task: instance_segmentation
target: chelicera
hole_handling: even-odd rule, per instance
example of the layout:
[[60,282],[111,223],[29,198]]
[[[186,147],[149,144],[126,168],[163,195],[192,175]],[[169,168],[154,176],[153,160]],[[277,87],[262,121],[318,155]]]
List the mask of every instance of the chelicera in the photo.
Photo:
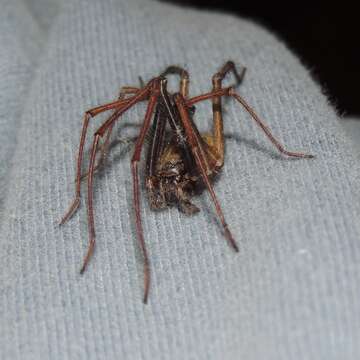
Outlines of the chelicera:
[[[87,177],[88,194],[87,209],[89,236],[89,245],[80,272],[83,273],[94,250],[95,242],[95,233],[93,199],[93,183],[94,171],[105,159],[111,135],[115,122],[129,109],[143,100],[148,102],[144,120],[135,143],[134,151],[131,161],[131,170],[133,182],[133,196],[137,236],[144,260],[144,302],[147,302],[150,284],[150,264],[145,244],[140,213],[140,198],[138,164],[147,133],[151,134],[146,163],[146,175],[145,184],[151,209],[162,209],[176,204],[181,212],[191,215],[200,210],[190,200],[200,189],[208,189],[215,208],[217,216],[222,225],[225,236],[232,248],[237,252],[238,247],[225,219],[224,215],[213,188],[212,181],[224,165],[224,139],[222,109],[222,97],[232,97],[243,106],[280,152],[287,156],[301,158],[312,158],[312,155],[287,151],[271,133],[269,129],[239,94],[235,92],[234,86],[223,87],[222,82],[226,75],[232,71],[238,85],[244,77],[245,67],[239,72],[232,61],[227,61],[212,78],[212,88],[210,92],[189,98],[189,75],[187,71],[177,66],[170,66],[162,73],[140,88],[127,86],[122,88],[118,100],[85,111],[77,160],[76,191],[72,204],[61,220],[61,225],[74,214],[80,203],[81,179]],[[101,113],[110,110],[114,110],[112,114],[94,133],[88,170],[84,176],[81,171],[86,134],[90,119]],[[194,121],[195,104],[207,100],[212,100],[213,126],[211,133],[200,134]],[[176,74],[180,77],[179,92],[172,95],[167,89],[167,78],[168,74]],[[97,152],[100,151],[100,157],[95,165]],[[103,137],[103,145],[98,144]]]

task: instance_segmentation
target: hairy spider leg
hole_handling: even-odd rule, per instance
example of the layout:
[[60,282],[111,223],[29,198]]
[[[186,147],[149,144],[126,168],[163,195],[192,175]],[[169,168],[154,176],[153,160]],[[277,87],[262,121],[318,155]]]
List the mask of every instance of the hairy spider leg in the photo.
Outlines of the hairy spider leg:
[[[221,96],[217,96],[212,99],[213,120],[212,139],[213,146],[211,147],[212,151],[216,153],[219,168],[222,167],[224,162],[224,134],[223,129],[222,106],[222,100]],[[214,91],[220,90],[222,87],[222,82],[226,75],[231,71],[235,77],[236,81],[234,86],[238,86],[242,81],[246,71],[245,67],[242,68],[240,74],[237,70],[235,64],[231,61],[227,61],[223,66],[218,72],[214,74],[212,78],[213,90]]]
[[226,237],[235,251],[238,252],[239,250],[235,240],[232,235],[227,224],[223,213],[214,191],[208,175],[209,170],[207,167],[206,154],[204,151],[202,143],[201,138],[196,127],[190,118],[188,112],[189,110],[186,104],[185,100],[181,94],[175,94],[175,102],[179,112],[181,120],[185,130],[188,140],[190,144],[190,148],[194,157],[200,173],[207,188],[211,196],[213,202],[215,206],[216,212],[220,220],[225,232]]
[[235,92],[232,87],[222,88],[222,89],[196,96],[184,101],[188,107],[192,106],[196,103],[202,101],[215,98],[221,96],[228,96],[233,97],[241,104],[263,131],[267,137],[280,152],[290,157],[303,158],[314,158],[314,155],[297,152],[287,151],[284,147],[272,134],[270,129],[259,117],[255,112],[240,95]]

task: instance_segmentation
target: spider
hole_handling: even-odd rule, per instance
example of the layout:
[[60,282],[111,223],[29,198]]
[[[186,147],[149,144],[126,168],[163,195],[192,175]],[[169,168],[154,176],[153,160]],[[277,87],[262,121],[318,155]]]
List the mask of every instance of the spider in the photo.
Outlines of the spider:
[[[84,272],[93,253],[95,244],[95,233],[93,199],[93,179],[95,171],[105,159],[111,135],[115,122],[129,109],[139,102],[148,101],[146,112],[139,134],[135,142],[134,152],[131,161],[131,170],[133,182],[133,196],[137,236],[144,260],[144,291],[143,302],[147,303],[150,285],[150,264],[145,244],[140,213],[140,199],[138,165],[142,149],[151,124],[152,128],[146,163],[146,175],[145,184],[151,209],[160,209],[177,204],[179,210],[189,215],[196,213],[200,210],[190,201],[199,189],[208,189],[218,218],[222,225],[226,239],[234,250],[238,252],[238,246],[229,228],[212,186],[212,181],[224,165],[224,140],[222,110],[222,97],[232,97],[243,106],[279,151],[287,156],[301,158],[312,158],[314,155],[287,151],[271,133],[269,129],[242,97],[234,89],[235,85],[240,84],[245,74],[245,67],[238,71],[233,61],[227,61],[212,78],[212,88],[210,92],[193,97],[188,97],[189,81],[189,73],[179,66],[170,66],[158,76],[139,88],[127,86],[123,87],[117,100],[85,111],[77,159],[77,170],[75,195],[70,207],[59,224],[66,222],[79,207],[81,182],[87,176],[87,189],[88,193],[87,208],[89,243],[80,273]],[[91,118],[107,110],[114,110],[110,117],[98,128],[94,134],[88,171],[84,176],[81,172],[84,147],[88,125]],[[194,121],[195,104],[206,100],[212,100],[213,122],[212,133],[200,134]],[[166,75],[173,74],[180,76],[179,92],[173,94],[168,92]],[[228,73],[233,73],[237,83],[233,86],[223,87],[222,82]],[[98,150],[102,154],[95,165]],[[103,145],[99,147],[100,138],[104,138]]]

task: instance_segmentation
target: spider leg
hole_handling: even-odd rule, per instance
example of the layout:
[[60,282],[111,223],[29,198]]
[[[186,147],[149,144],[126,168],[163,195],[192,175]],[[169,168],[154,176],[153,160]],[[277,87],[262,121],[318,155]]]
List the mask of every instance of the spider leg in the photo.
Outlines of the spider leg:
[[189,116],[188,111],[185,100],[181,94],[175,94],[175,102],[179,112],[181,120],[185,130],[190,146],[191,150],[204,182],[211,196],[213,202],[215,206],[216,212],[220,220],[225,232],[226,237],[235,251],[238,252],[239,250],[234,238],[233,237],[225,220],[225,218],[210,181],[208,174],[208,169],[206,165],[207,164],[200,136],[197,130],[191,121]]
[[241,72],[238,72],[238,71],[234,62],[232,61],[227,61],[217,73],[213,75],[212,80],[215,86],[214,82],[220,81],[220,88],[221,86],[221,82],[226,76],[229,72],[232,72],[235,77],[236,81],[236,85],[233,85],[234,87],[240,84],[242,81],[244,77],[246,70],[245,66],[241,68]]
[[[224,135],[223,128],[222,107],[222,103],[221,96],[212,98],[213,122],[213,131],[212,129],[214,144],[214,149],[217,155],[218,162],[220,167],[224,164]],[[238,72],[235,65],[233,61],[227,61],[223,66],[212,78],[213,90],[214,91],[220,90],[222,87],[222,82],[226,75],[230,72],[234,74],[236,81],[236,85],[240,84],[245,74],[246,69],[247,68],[243,67],[241,73]]]
[[[96,167],[98,167],[99,163],[95,166],[95,162],[98,144],[101,136],[100,134],[95,134],[93,141],[90,160],[88,173],[88,204],[87,202],[88,220],[89,243],[87,252],[83,261],[83,264],[81,268],[80,273],[81,275],[85,270],[87,265],[94,251],[95,243],[95,227],[94,222],[93,199],[93,175]],[[125,110],[121,109],[115,111],[112,116],[114,120],[109,126],[107,130],[107,135],[104,146],[109,139],[115,122],[124,111]],[[120,93],[119,99],[123,98],[124,93]]]
[[149,178],[155,176],[157,163],[158,159],[161,155],[163,151],[164,147],[165,134],[166,120],[166,115],[163,110],[158,104],[156,108],[152,128],[152,133],[153,131],[152,137],[150,141],[148,154],[146,162],[146,177]]
[[147,303],[148,296],[150,285],[150,264],[145,244],[142,226],[140,208],[139,176],[138,175],[138,163],[140,160],[141,151],[143,146],[146,134],[149,128],[152,117],[158,97],[158,89],[155,88],[150,98],[146,112],[143,124],[136,142],[133,156],[131,160],[131,167],[133,183],[133,188],[134,204],[136,220],[136,227],[138,240],[143,254],[144,262],[144,293],[143,302]]
[[[104,111],[106,111],[115,107],[114,103],[110,103],[107,108],[105,105],[100,112],[99,107],[86,111],[84,115],[79,147],[77,159],[77,163],[75,195],[73,200],[68,209],[60,221],[60,225],[64,224],[74,213],[78,207],[80,203],[81,178],[81,168],[82,164],[84,147],[86,138],[86,135],[90,119],[91,118]],[[124,100],[117,100],[117,105],[120,109],[124,104]]]
[[156,170],[158,162],[163,152],[164,148],[166,122],[167,120],[166,115],[163,110],[161,104],[160,106],[159,101],[156,107],[153,121],[151,131],[149,131],[151,135],[146,162],[146,187],[149,201],[151,209],[157,209],[166,207],[166,203],[164,194],[159,192],[157,187],[155,186],[156,178]]
[[[123,113],[133,106],[137,103],[141,101],[149,95],[150,89],[154,82],[150,82],[145,88],[140,91],[134,96],[128,99],[126,104],[116,111],[114,113],[111,117],[107,119],[101,127],[95,132],[94,137],[92,148],[90,161],[89,165],[88,186],[88,196],[87,209],[88,217],[89,239],[89,243],[88,250],[83,262],[83,265],[80,271],[81,275],[85,271],[86,267],[93,252],[95,244],[95,227],[94,222],[93,199],[93,179],[95,164],[96,153],[99,140],[105,133]],[[79,178],[78,182],[81,180],[79,174]]]
[[[113,123],[108,129],[106,135],[105,141],[104,142],[101,146],[101,154],[99,159],[97,163],[94,168],[94,173],[105,161],[107,156],[110,143],[111,134],[115,123]],[[118,100],[124,99],[127,94],[134,94],[138,93],[139,89],[138,88],[126,86],[121,88],[118,98]],[[81,180],[85,179],[88,175],[89,174],[88,172],[82,175],[81,176]]]
[[216,98],[217,97],[228,96],[230,95],[230,91],[233,87],[226,87],[218,90],[213,91],[206,93],[187,99],[185,99],[186,107],[190,108],[196,103],[210,99]]
[[90,119],[103,112],[112,109],[116,109],[116,111],[111,115],[107,121],[116,119],[123,113],[122,110],[128,108],[129,104],[131,105],[136,97],[136,102],[141,100],[138,100],[140,94],[144,97],[147,92],[148,88],[146,87],[144,91],[140,91],[137,95],[127,99],[120,99],[110,103],[93,108],[85,112],[83,120],[83,125],[81,133],[80,141],[77,159],[77,164],[75,194],[74,198],[68,209],[60,221],[60,225],[64,224],[76,211],[80,203],[81,181],[82,176],[81,171],[83,156],[86,135]]
[[189,82],[189,76],[188,72],[184,69],[180,67],[175,65],[171,65],[166,68],[165,71],[162,72],[160,76],[165,76],[169,74],[178,74],[180,77],[180,93],[184,96],[182,97],[187,98],[188,94]]
[[[100,157],[97,163],[94,167],[94,172],[96,172],[102,164],[106,161],[106,157],[107,157],[110,140],[111,134],[113,129],[114,123],[109,127],[109,128],[106,134],[106,137],[104,142],[101,146],[100,153]],[[81,175],[81,180],[83,180],[88,177],[89,173],[90,172],[86,172],[86,173]]]
[[273,136],[270,130],[267,125],[263,122],[249,105],[245,101],[239,94],[235,93],[232,87],[227,87],[191,98],[185,101],[186,105],[189,107],[193,105],[198,102],[206,100],[215,98],[221,96],[230,96],[235,98],[245,109],[252,117],[255,121],[260,127],[268,138],[276,147],[280,152],[286,155],[291,157],[304,158],[314,158],[314,155],[297,152],[293,152],[285,150],[283,145]]
[[160,81],[160,93],[162,100],[162,109],[166,112],[162,115],[165,116],[174,135],[182,151],[183,155],[183,159],[186,166],[189,169],[193,168],[193,163],[194,163],[192,155],[186,140],[186,137],[184,133],[183,127],[179,118],[177,109],[171,100],[169,94],[167,90],[167,80]]
[[88,201],[87,206],[89,234],[89,244],[87,253],[84,259],[80,273],[84,272],[94,250],[95,244],[95,227],[94,220],[93,197],[93,181],[96,153],[99,140],[122,114],[138,102],[142,100],[150,94],[150,98],[145,117],[139,136],[136,143],[133,157],[131,163],[133,182],[134,199],[136,216],[136,221],[137,233],[144,258],[144,280],[145,286],[144,301],[146,304],[150,282],[150,274],[149,261],[145,245],[141,223],[139,200],[139,190],[137,164],[140,159],[141,151],[145,136],[150,124],[151,119],[158,95],[155,86],[157,82],[152,81],[136,95],[123,107],[116,112],[117,117],[111,117],[95,132],[94,136],[89,167],[88,186]]
[[95,245],[95,230],[94,223],[93,200],[93,193],[92,189],[93,185],[93,177],[95,161],[98,143],[101,135],[97,134],[94,137],[93,142],[90,161],[89,167],[88,186],[88,203],[87,201],[88,220],[89,242],[88,249],[81,268],[80,273],[81,274],[84,272],[89,260],[93,253]]
[[314,155],[302,153],[300,152],[294,152],[286,150],[282,144],[273,136],[269,128],[258,116],[254,111],[245,101],[241,96],[233,91],[230,91],[230,96],[234,97],[246,110],[251,116],[254,119],[257,124],[263,131],[268,138],[279,151],[279,152],[291,157],[304,158],[314,158]]

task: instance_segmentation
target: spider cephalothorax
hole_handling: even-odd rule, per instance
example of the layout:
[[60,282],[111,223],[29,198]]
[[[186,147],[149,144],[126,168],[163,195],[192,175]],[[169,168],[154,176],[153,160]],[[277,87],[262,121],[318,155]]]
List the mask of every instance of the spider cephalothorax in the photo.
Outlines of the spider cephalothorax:
[[[196,192],[204,188],[209,191],[218,217],[223,227],[225,236],[235,251],[238,251],[238,247],[230,231],[212,186],[212,180],[221,169],[224,163],[224,141],[221,99],[225,96],[235,98],[248,112],[280,152],[288,156],[311,159],[312,155],[287,151],[274,137],[268,128],[239,94],[235,92],[233,87],[222,87],[222,82],[227,73],[232,72],[238,85],[245,74],[245,68],[239,73],[232,61],[228,61],[212,78],[212,91],[192,98],[188,98],[189,78],[188,72],[177,66],[172,66],[140,88],[132,87],[123,87],[118,100],[86,111],[80,141],[77,163],[76,192],[75,197],[69,209],[61,220],[61,224],[70,218],[80,204],[81,179],[84,177],[81,172],[84,147],[88,125],[91,118],[105,111],[114,110],[113,114],[98,128],[94,135],[89,166],[86,175],[88,183],[88,201],[89,247],[81,269],[83,273],[93,252],[95,244],[95,232],[93,202],[93,179],[94,171],[105,158],[114,124],[124,112],[139,102],[148,101],[146,113],[136,142],[131,164],[137,237],[144,257],[144,302],[147,302],[150,280],[150,267],[141,223],[138,163],[147,133],[151,134],[146,165],[146,177],[145,182],[151,209],[161,209],[174,204],[183,212],[190,215],[200,210],[189,200]],[[195,110],[194,104],[205,100],[212,100],[213,114],[213,127],[211,133],[199,134],[194,117]],[[168,93],[166,77],[169,74],[176,74],[180,76],[179,92],[175,94]],[[101,137],[105,139],[101,147],[101,157],[96,165],[95,162]]]

